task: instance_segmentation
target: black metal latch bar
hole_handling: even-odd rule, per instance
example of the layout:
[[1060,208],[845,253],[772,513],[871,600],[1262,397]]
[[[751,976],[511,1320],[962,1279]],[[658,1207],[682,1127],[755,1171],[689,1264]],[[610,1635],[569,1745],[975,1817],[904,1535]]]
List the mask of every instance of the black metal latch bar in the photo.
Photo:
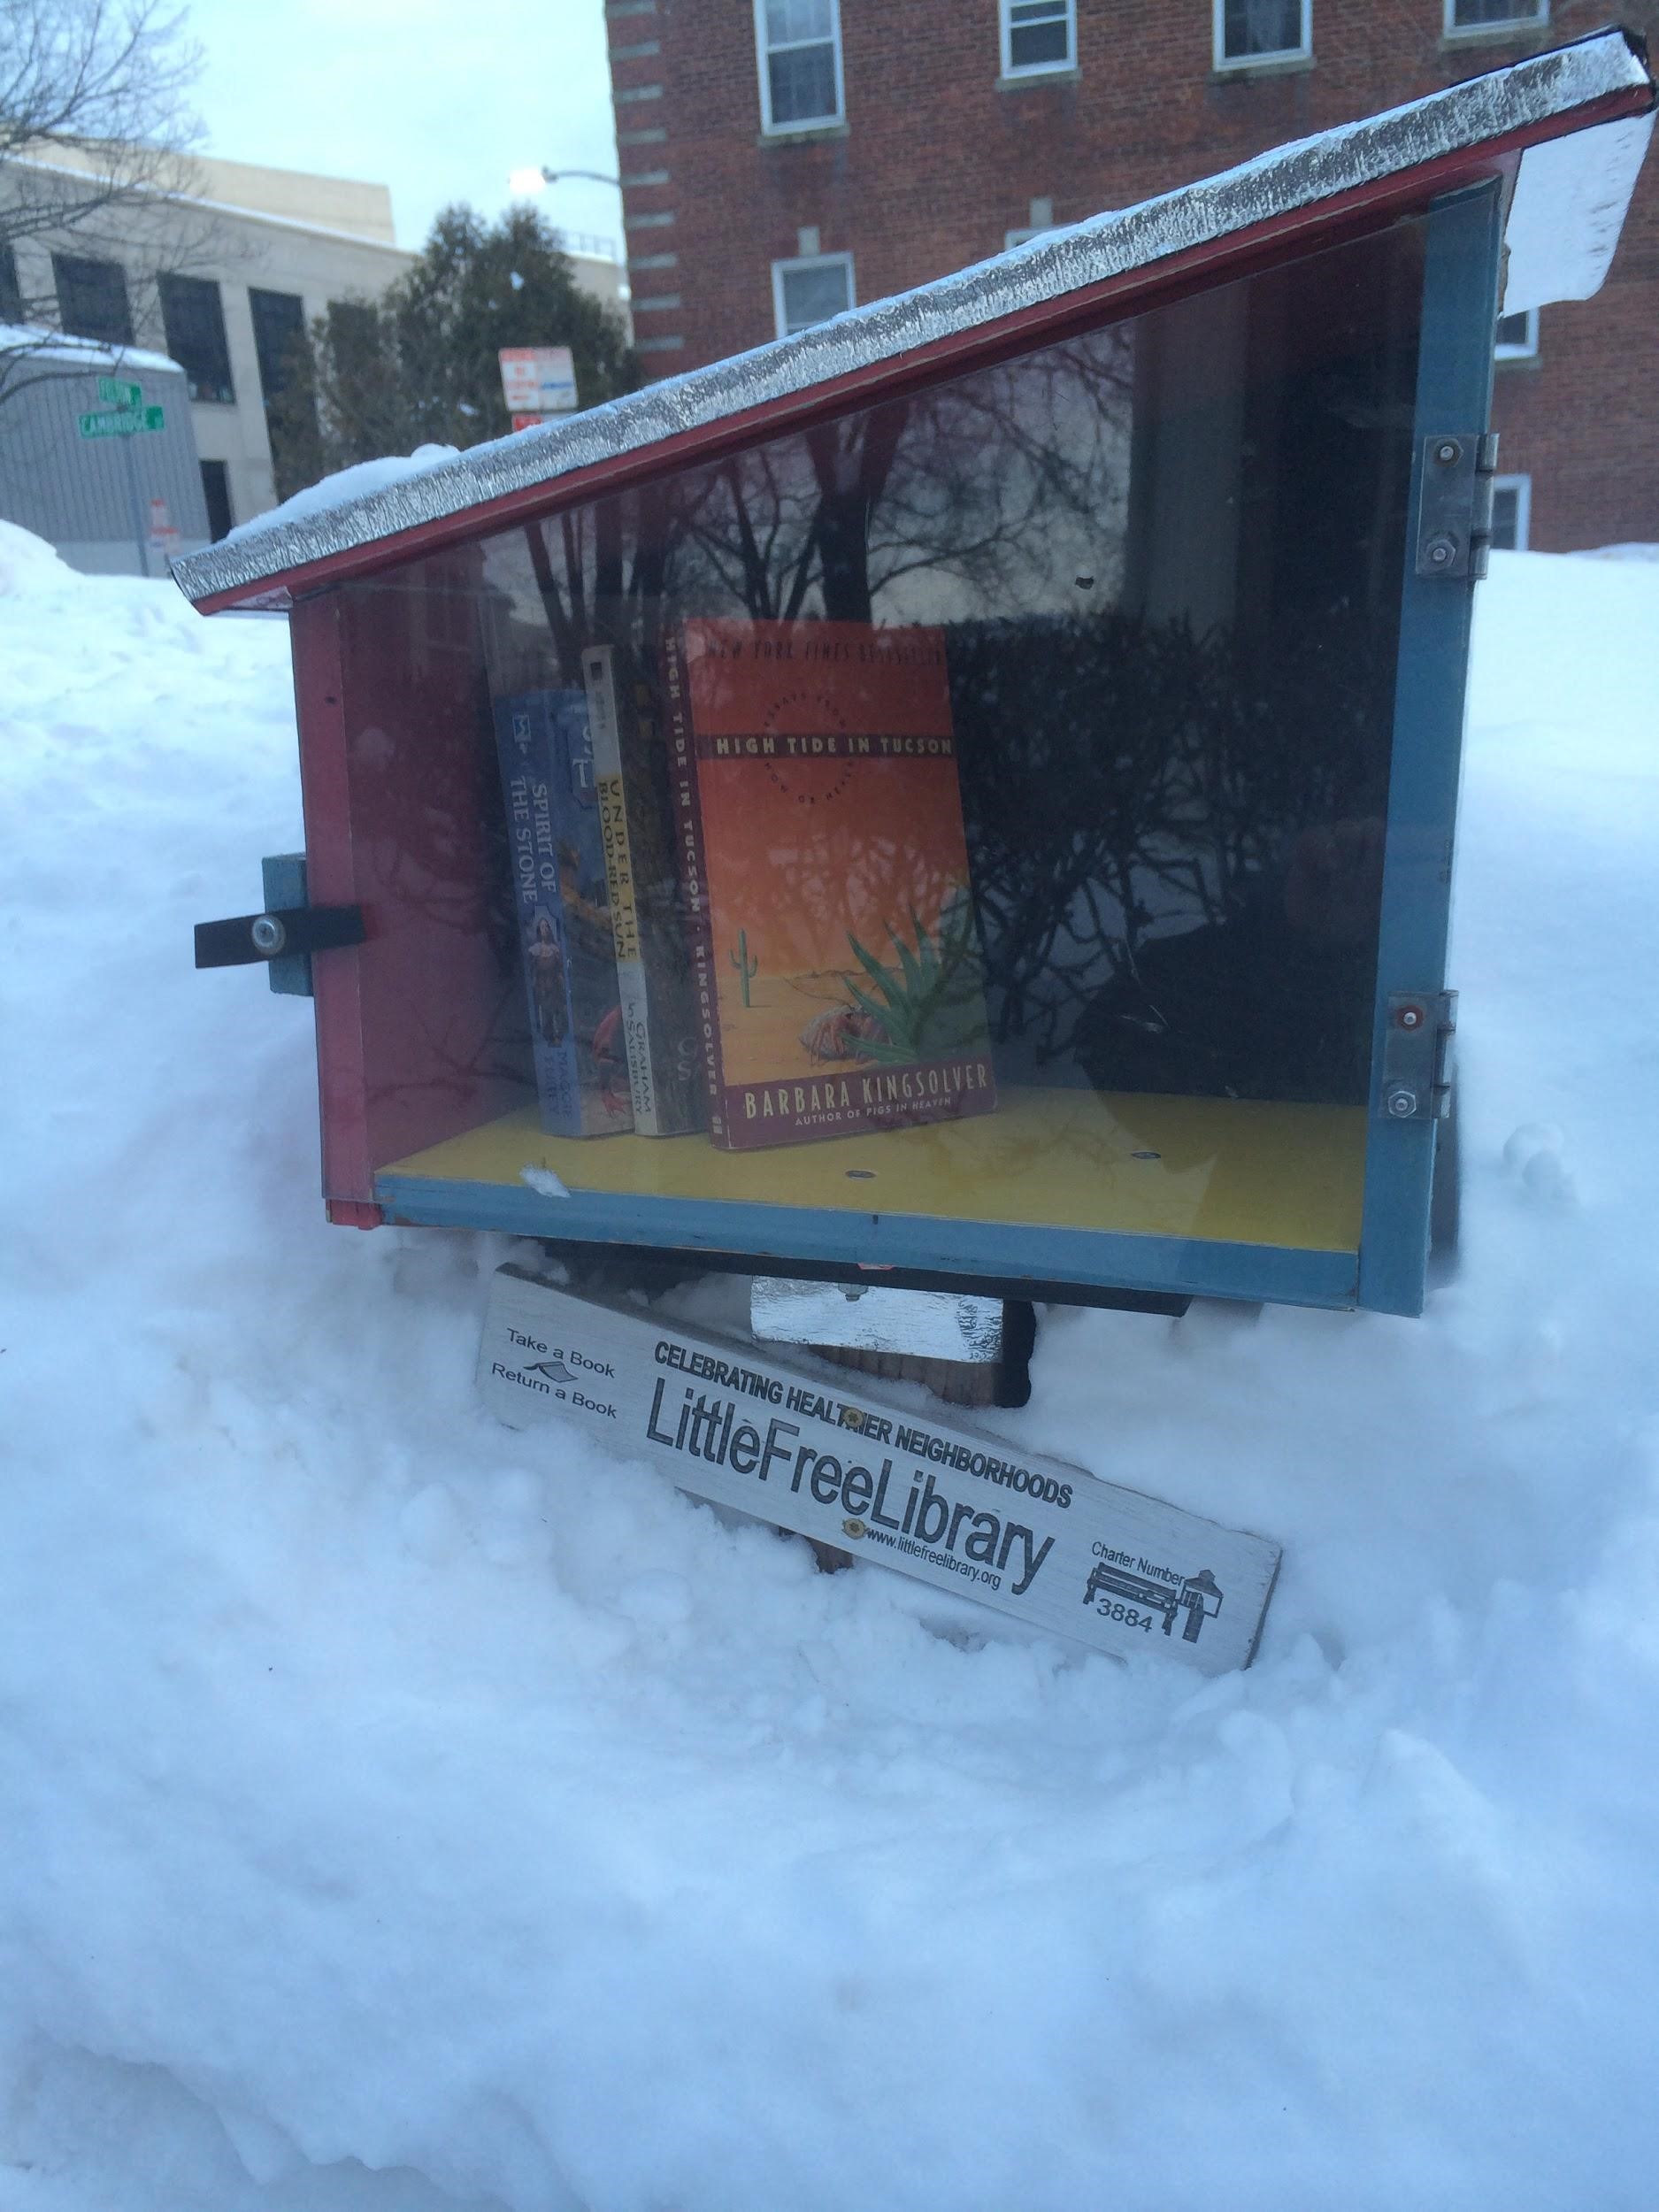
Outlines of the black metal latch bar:
[[303,856],[289,855],[267,859],[263,865],[267,907],[261,912],[196,925],[195,964],[197,970],[267,962],[273,989],[296,995],[311,995],[310,955],[363,943],[366,934],[362,909],[357,906],[325,907],[306,905]]
[[269,960],[284,954],[309,954],[361,943],[365,935],[361,910],[356,907],[288,909],[199,924],[195,926],[195,965],[200,970]]

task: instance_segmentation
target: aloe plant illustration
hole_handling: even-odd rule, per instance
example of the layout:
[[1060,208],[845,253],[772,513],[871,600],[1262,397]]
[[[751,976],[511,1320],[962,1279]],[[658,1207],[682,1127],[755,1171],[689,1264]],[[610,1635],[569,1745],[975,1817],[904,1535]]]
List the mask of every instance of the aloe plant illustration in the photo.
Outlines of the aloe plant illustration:
[[857,1041],[858,1054],[880,1064],[900,1064],[942,1053],[972,1048],[988,1042],[979,956],[972,910],[965,893],[958,889],[945,902],[931,933],[912,907],[909,912],[915,941],[909,941],[888,924],[897,965],[887,965],[849,932],[849,945],[872,987],[867,990],[849,976],[846,986],[856,1005],[878,1025],[877,1035]]
[[728,950],[728,960],[740,975],[742,1003],[746,1009],[751,1005],[750,988],[752,980],[758,971],[758,955],[751,960],[749,953],[746,930],[740,930],[737,949]]

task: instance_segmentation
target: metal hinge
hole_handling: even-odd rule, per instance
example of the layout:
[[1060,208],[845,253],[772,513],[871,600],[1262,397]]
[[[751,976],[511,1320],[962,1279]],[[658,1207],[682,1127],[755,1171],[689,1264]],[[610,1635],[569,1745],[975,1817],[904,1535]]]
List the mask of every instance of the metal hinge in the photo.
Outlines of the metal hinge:
[[1423,447],[1416,567],[1418,576],[1479,579],[1486,574],[1492,528],[1494,480],[1497,465],[1499,441],[1496,433],[1478,436],[1440,434],[1425,437]]
[[303,854],[267,856],[262,864],[265,911],[195,926],[195,964],[198,969],[266,962],[271,989],[281,995],[312,995],[311,954],[363,943],[366,933],[361,907],[316,907],[307,904],[306,866]]
[[1396,993],[1388,995],[1379,1110],[1382,1118],[1394,1121],[1444,1119],[1449,1111],[1451,1087],[1450,1049],[1455,1028],[1456,991],[1447,990],[1437,994]]

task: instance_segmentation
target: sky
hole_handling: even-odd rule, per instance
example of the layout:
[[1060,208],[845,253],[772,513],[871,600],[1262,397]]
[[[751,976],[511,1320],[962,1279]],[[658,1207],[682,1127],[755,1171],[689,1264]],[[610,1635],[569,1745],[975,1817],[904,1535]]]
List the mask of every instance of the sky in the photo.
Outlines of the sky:
[[[201,150],[225,158],[386,183],[391,189],[398,243],[418,249],[441,206],[462,199],[493,216],[509,204],[509,171],[543,165],[617,173],[602,0],[537,0],[534,7],[480,0],[287,0],[283,7],[254,8],[245,0],[191,0],[188,24],[205,57],[195,101],[206,134]],[[541,204],[560,227],[621,241],[619,196],[608,186],[571,180],[545,190]]]

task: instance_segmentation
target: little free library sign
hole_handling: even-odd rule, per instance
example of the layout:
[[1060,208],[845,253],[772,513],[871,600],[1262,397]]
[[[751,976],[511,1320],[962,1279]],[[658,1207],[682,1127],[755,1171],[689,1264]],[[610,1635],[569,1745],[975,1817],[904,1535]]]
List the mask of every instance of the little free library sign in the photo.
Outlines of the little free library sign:
[[1214,1674],[1249,1663],[1280,1560],[1277,1545],[1034,1455],[949,1417],[914,1414],[839,1376],[833,1386],[750,1346],[570,1294],[508,1265],[495,1275],[480,1358],[479,1386],[488,1408],[515,1428],[549,1420],[586,1430],[620,1455],[655,1463],[681,1488],[1010,1614],[1033,1629],[1124,1655],[1156,1650]]

